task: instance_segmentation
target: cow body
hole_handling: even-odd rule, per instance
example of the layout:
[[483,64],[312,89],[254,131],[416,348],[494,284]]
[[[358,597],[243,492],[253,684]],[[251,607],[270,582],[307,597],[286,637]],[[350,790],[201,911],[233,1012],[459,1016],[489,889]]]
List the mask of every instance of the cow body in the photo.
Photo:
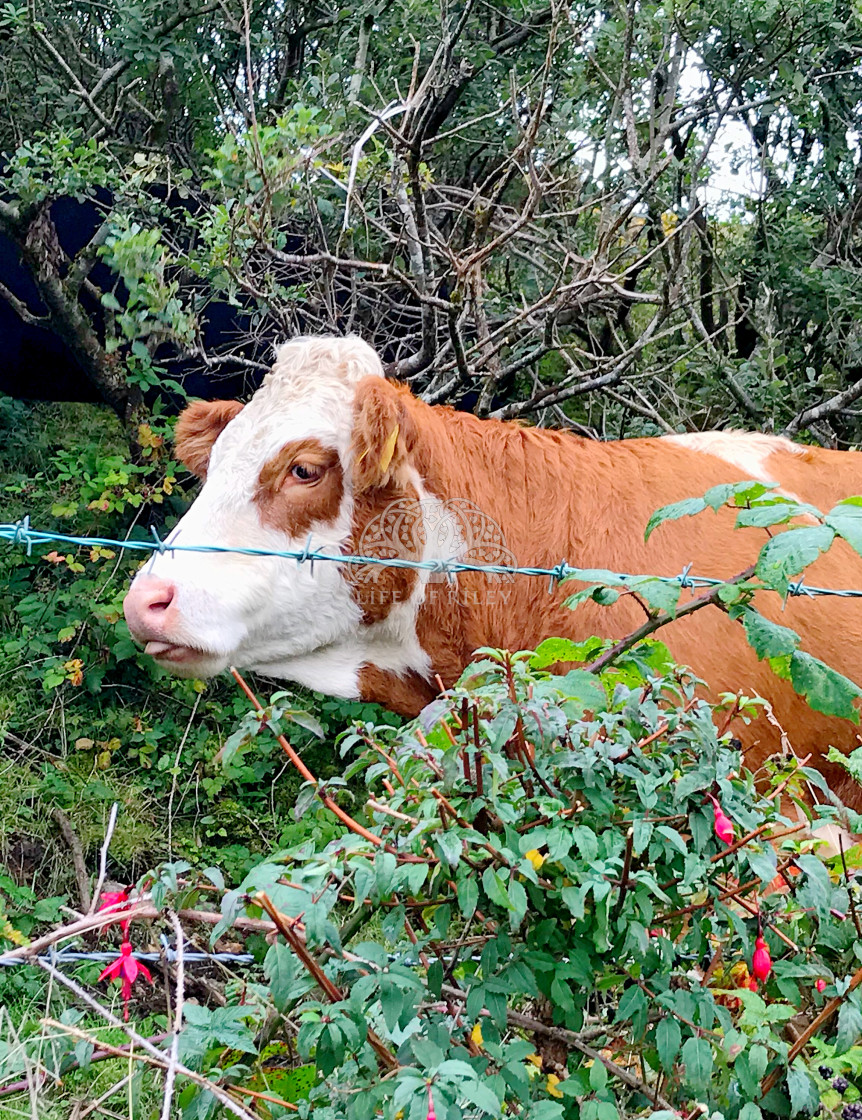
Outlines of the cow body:
[[[752,563],[764,541],[763,530],[735,530],[729,509],[663,525],[644,543],[643,531],[651,511],[719,484],[757,478],[824,510],[862,489],[862,455],[797,446],[783,439],[744,433],[711,433],[599,443],[565,433],[520,427],[426,405],[401,386],[385,381],[377,356],[357,339],[297,339],[281,348],[274,370],[246,408],[228,401],[192,404],[177,425],[177,455],[206,480],[200,495],[171,537],[171,543],[288,550],[310,546],[324,551],[425,559],[465,558],[551,568],[564,559],[575,566],[674,576],[690,563],[695,573],[730,578]],[[378,701],[405,715],[414,715],[444,686],[455,681],[477,647],[532,648],[547,637],[625,636],[643,622],[642,608],[628,595],[609,608],[588,601],[573,612],[562,605],[573,584],[548,592],[548,579],[460,573],[454,583],[433,572],[327,563],[313,565],[278,558],[167,552],[154,557],[136,578],[125,604],[130,629],[166,667],[189,676],[209,676],[234,663],[339,696]],[[688,665],[714,690],[765,696],[799,755],[812,754],[831,782],[853,802],[860,799],[822,759],[831,744],[845,751],[858,744],[853,724],[817,714],[749,648],[740,626],[712,607],[669,625],[660,632],[676,660]],[[862,607],[852,600],[793,598],[783,608],[776,596],[762,596],[757,609],[799,632],[805,650],[862,683]],[[810,569],[810,582],[833,587],[862,586],[862,560],[840,541]],[[780,744],[775,724],[761,718],[747,729],[746,762],[755,771]]]

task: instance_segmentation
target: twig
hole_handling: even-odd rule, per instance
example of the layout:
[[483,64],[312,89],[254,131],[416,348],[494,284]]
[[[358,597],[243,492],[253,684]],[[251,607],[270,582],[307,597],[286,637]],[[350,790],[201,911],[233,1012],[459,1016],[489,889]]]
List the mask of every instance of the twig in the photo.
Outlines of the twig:
[[54,807],[51,811],[51,815],[57,823],[61,833],[71,852],[82,912],[89,913],[91,908],[91,900],[89,882],[81,841],[75,832],[67,815],[58,807]]
[[100,910],[97,914],[89,915],[41,937],[25,946],[20,946],[0,954],[0,966],[18,959],[35,958],[44,950],[60,941],[118,921],[146,917],[155,917],[158,912],[150,903],[134,904],[126,909],[127,904],[121,903]]
[[[632,632],[585,667],[590,673],[598,673],[618,657],[646,637],[663,626],[686,616],[708,605],[721,605],[719,594],[725,585],[718,585],[678,608],[673,615],[664,611]],[[742,582],[750,578],[755,573],[752,565],[727,581],[729,584]]]
[[[152,1065],[166,1066],[165,1055],[146,1038],[138,1033],[130,1024],[119,1019],[92,997],[83,987],[46,961],[39,959],[36,963],[57,982],[64,986],[111,1026],[124,1032],[132,1044],[146,1053],[139,1053],[114,1047],[97,1039],[73,1026],[46,1019],[44,1023],[72,1036],[94,1043],[107,1051],[119,1051],[118,1056],[143,1060]],[[194,1071],[178,1063],[176,1072],[188,1078],[207,1090],[231,1112],[242,1120],[256,1120],[253,1116],[238,1105],[221,1088]]]
[[[0,955],[0,967],[15,960],[38,956],[45,949],[60,941],[75,937],[90,930],[114,923],[120,920],[149,920],[159,917],[161,911],[147,900],[127,907],[122,903],[100,910],[97,914],[83,918],[59,928],[26,946],[17,947]],[[267,934],[276,931],[275,924],[267,920],[238,915],[230,922],[233,927]],[[223,916],[217,912],[187,909],[178,911],[179,918],[185,921],[215,924],[221,921]]]
[[107,854],[116,824],[119,807],[119,802],[114,802],[111,808],[105,835],[100,854],[99,875],[94,890],[88,913],[93,913],[98,903],[106,874]]
[[[27,1079],[23,1079],[0,1088],[0,1098],[26,1091],[28,1087]],[[113,1050],[95,1049],[89,1059],[89,1063],[101,1061],[119,1056]],[[149,1041],[154,1044],[165,1040],[169,1036],[166,1034],[160,1034],[149,1037]],[[64,1067],[66,1071],[80,1067],[77,1059],[72,1059],[69,1065]],[[121,1056],[127,1056],[130,1046],[118,1047],[123,1052]],[[111,1092],[117,1091],[118,1085],[112,1087]],[[88,1115],[86,1111],[81,1116]],[[100,1101],[107,1098],[103,1097]]]
[[[134,1047],[148,1041],[125,1025],[126,1033],[135,1036],[130,1046],[121,1047],[101,1042],[101,1048],[112,1056],[141,1061],[156,1068],[166,1069],[167,1065],[163,1055],[153,1047],[146,1047],[151,1052],[145,1053],[135,1052]],[[222,1089],[201,1075],[178,1063],[177,1071],[211,1093],[216,1099],[241,1120],[257,1120],[254,1116],[243,1109]],[[45,1018],[40,1021],[43,1026],[51,1027],[71,1036],[95,1044],[100,1042],[92,1035],[69,1024],[64,1024],[51,1018]],[[87,1001],[106,1018],[112,1020],[111,1026],[124,1026],[103,1008],[95,1001]],[[67,976],[61,980],[71,986]]]
[[[713,905],[717,902],[722,902],[729,898],[733,898],[739,901],[742,893],[747,893],[760,887],[761,879],[755,878],[733,889],[726,889],[714,898],[709,898],[700,903],[694,904],[669,912],[664,915],[656,916],[652,921],[656,925],[697,911]],[[776,876],[780,875],[792,865],[794,860],[790,859],[777,867]]]
[[374,812],[378,812],[410,824],[414,827],[419,824],[418,819],[391,808],[371,798],[366,803],[368,807]]
[[299,1111],[298,1105],[286,1101],[273,1095],[261,1092],[237,1085],[230,1085],[229,1092],[237,1093],[249,1096],[255,1100],[260,1100],[265,1102],[279,1105],[287,1110],[295,1112]]
[[[278,929],[300,961],[331,1002],[340,1002],[343,996],[340,990],[326,974],[292,927],[293,920],[278,911],[265,892],[258,892],[254,898],[270,916]],[[399,1069],[399,1063],[369,1025],[367,1032],[368,1040],[381,1062],[390,1070]]]
[[[102,1111],[101,1106],[114,1095],[129,1084],[133,1076],[133,1072],[129,1072],[113,1084],[96,1100],[89,1103],[79,1111],[74,1111],[70,1116],[70,1120],[83,1120],[93,1112]],[[115,1055],[105,1053],[104,1057],[115,1057]],[[95,1053],[91,1056],[90,1061],[95,1060]]]
[[797,768],[780,782],[775,788],[766,795],[766,800],[775,800],[783,791],[789,783],[798,773],[800,768],[806,765],[812,756],[808,754],[801,760],[796,758],[797,764]]
[[174,1085],[178,1064],[178,1056],[179,1040],[182,1027],[184,996],[184,936],[182,926],[176,913],[168,910],[168,916],[174,929],[176,948],[175,1010],[172,1036],[165,1079],[161,1120],[170,1120]]
[[778,927],[771,921],[763,917],[759,908],[751,903],[746,899],[733,895],[733,899],[749,913],[760,918],[764,925],[768,926],[777,937],[781,940],[793,951],[798,954],[800,951],[799,947]]
[[[374,834],[357,822],[336,803],[333,798],[321,790],[319,782],[283,734],[276,734],[276,738],[287,756],[304,779],[314,785],[318,796],[326,807],[331,811],[353,832],[377,846],[389,847],[381,837]],[[256,696],[236,669],[232,666],[229,671],[258,712],[266,711]]]

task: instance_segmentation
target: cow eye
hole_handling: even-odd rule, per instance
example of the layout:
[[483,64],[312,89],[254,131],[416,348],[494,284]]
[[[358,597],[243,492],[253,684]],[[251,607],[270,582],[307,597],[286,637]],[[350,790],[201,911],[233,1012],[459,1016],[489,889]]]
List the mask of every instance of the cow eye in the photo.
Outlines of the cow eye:
[[291,469],[291,475],[300,482],[308,482],[315,481],[320,477],[322,472],[319,467],[309,466],[301,464],[294,464]]

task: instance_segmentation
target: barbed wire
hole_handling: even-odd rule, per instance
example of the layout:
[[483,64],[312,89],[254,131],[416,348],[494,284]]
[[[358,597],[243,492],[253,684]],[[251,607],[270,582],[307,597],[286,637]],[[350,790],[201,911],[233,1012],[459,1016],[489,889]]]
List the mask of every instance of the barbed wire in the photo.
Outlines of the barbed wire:
[[[552,567],[487,564],[444,558],[422,560],[324,552],[311,547],[311,533],[303,549],[277,550],[244,546],[184,545],[160,539],[155,527],[151,529],[152,539],[128,539],[120,541],[112,538],[80,536],[35,530],[30,527],[29,515],[17,522],[0,524],[0,541],[25,546],[28,557],[34,546],[57,543],[93,548],[97,547],[155,553],[192,552],[210,554],[233,554],[294,560],[298,564],[308,563],[312,572],[314,564],[319,562],[410,569],[445,575],[450,579],[460,573],[472,572],[498,576],[519,575],[549,579],[549,593],[562,579],[586,583],[602,583],[606,570],[575,567],[564,560]],[[675,576],[609,572],[614,580],[623,584],[647,580],[654,580],[688,589],[722,586],[726,580],[691,573],[692,564],[688,564]],[[862,598],[862,589],[825,588],[807,585],[802,575],[798,580],[789,582],[787,592],[790,596]]]
[[[70,962],[90,961],[97,962],[106,962],[116,960],[119,950],[94,950],[90,951],[63,949],[37,955],[36,959],[43,960],[55,965]],[[183,963],[198,962],[211,962],[230,964],[254,964],[255,958],[252,953],[232,952],[210,952],[190,950],[183,950]],[[157,963],[163,960],[173,964],[179,957],[176,948],[171,945],[166,935],[161,934],[161,949],[157,951],[133,951],[130,955],[139,961]],[[21,957],[6,959],[0,958],[0,966],[7,967],[32,964],[34,957]]]

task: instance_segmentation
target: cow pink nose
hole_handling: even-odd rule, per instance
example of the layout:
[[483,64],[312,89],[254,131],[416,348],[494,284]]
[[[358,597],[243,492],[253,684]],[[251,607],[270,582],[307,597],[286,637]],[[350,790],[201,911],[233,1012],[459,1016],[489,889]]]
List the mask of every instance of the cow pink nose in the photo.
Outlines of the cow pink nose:
[[163,636],[166,612],[175,598],[176,586],[169,581],[152,576],[141,576],[134,581],[124,601],[124,614],[132,635],[140,641],[157,640]]

